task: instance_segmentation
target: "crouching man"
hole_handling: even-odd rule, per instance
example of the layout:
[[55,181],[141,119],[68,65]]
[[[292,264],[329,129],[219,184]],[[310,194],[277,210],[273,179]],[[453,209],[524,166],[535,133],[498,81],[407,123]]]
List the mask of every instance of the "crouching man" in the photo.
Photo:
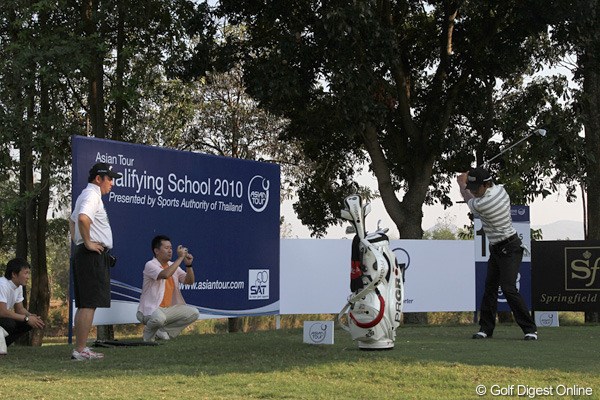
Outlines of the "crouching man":
[[[177,259],[172,263],[173,250],[171,242],[167,236],[159,235],[154,238],[151,245],[154,258],[146,263],[143,272],[143,285],[137,315],[137,319],[145,325],[143,333],[143,340],[149,342],[153,341],[157,338],[166,340],[178,336],[183,329],[198,319],[199,315],[197,308],[186,305],[178,284],[191,284],[195,281],[192,263],[193,257],[186,248],[180,245],[177,248]],[[181,264],[185,265],[184,271]]]
[[21,258],[15,258],[10,260],[7,264],[4,276],[0,278],[0,355],[7,355],[7,346],[11,344],[21,336],[33,329],[43,329],[45,325],[42,319],[36,315],[29,313],[22,304],[24,300],[23,292],[23,288],[29,280],[31,268],[29,263],[25,260]]

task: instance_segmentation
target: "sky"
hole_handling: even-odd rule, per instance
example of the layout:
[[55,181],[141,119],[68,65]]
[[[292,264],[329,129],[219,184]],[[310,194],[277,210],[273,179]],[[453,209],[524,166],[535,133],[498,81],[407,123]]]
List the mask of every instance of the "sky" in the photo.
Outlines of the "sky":
[[[552,194],[545,199],[537,198],[530,206],[531,226],[535,228],[564,221],[578,221],[583,227],[583,209],[581,199],[569,204],[565,199],[565,189]],[[440,205],[424,206],[423,211],[424,216],[422,226],[424,230],[431,228],[441,219],[450,222],[459,227],[469,224],[467,204],[455,202],[462,200],[457,185],[453,185],[450,194],[451,199],[456,203],[446,210]],[[390,229],[389,234],[393,239],[398,237],[397,229],[385,210],[381,199],[376,199],[371,202],[372,211],[366,218],[367,231],[371,232],[376,231],[378,220],[381,220],[381,227]],[[311,238],[309,229],[302,224],[295,215],[292,206],[296,200],[285,200],[281,207],[281,215],[285,216],[285,221],[291,225],[291,238]],[[329,229],[325,238],[329,239],[350,238],[354,235],[345,235],[345,226],[350,224],[344,224],[344,226],[334,226]],[[376,188],[376,179],[363,174],[359,177],[360,184],[367,185]],[[584,239],[576,237],[571,234],[570,239]]]

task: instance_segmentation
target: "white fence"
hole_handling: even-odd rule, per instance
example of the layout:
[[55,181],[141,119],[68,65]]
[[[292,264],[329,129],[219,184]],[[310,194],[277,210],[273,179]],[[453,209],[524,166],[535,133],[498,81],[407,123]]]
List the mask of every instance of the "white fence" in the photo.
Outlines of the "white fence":
[[[475,280],[474,245],[473,241],[413,240],[392,240],[391,246],[399,262],[408,265],[405,276],[405,289],[404,312],[430,312],[475,311]],[[336,313],[340,311],[349,295],[351,240],[303,239],[281,240],[280,265],[280,314],[307,314]]]
[[[450,241],[432,240],[392,240],[391,246],[399,262],[406,263],[404,312],[430,312],[475,311],[475,261],[474,242],[457,240]],[[343,239],[285,239],[280,241],[280,314],[335,314],[341,310],[350,294],[349,284],[351,249],[351,240]],[[136,323],[137,303],[113,301],[111,308],[96,310],[94,321],[96,325],[111,324]],[[218,317],[213,315],[201,315],[201,319]],[[130,272],[141,274],[141,269]]]

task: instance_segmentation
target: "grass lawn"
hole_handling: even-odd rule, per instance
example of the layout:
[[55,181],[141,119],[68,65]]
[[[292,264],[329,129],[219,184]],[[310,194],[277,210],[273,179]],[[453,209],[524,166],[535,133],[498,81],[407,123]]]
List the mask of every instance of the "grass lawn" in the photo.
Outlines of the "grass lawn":
[[[572,326],[539,329],[540,340],[536,342],[523,342],[520,329],[515,325],[502,325],[497,328],[493,339],[473,340],[469,337],[476,329],[472,326],[404,326],[399,329],[394,350],[376,352],[360,351],[345,331],[335,329],[335,345],[314,346],[302,343],[302,331],[298,329],[228,334],[188,334],[154,347],[117,347],[102,350],[107,358],[99,361],[75,362],[70,360],[70,346],[66,344],[50,344],[37,348],[10,346],[8,356],[0,357],[0,399],[246,399],[250,398],[291,399],[465,399],[501,397],[541,398],[545,397],[600,399],[600,326]],[[482,384],[487,394],[479,397],[475,389]]]

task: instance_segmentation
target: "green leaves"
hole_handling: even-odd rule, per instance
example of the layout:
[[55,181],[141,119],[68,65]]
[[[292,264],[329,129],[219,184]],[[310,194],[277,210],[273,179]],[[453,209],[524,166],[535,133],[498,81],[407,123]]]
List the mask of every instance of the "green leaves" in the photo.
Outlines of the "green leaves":
[[[547,50],[546,25],[538,17],[530,2],[511,1],[493,4],[470,1],[458,3],[339,1],[324,2],[309,1],[264,3],[249,1],[222,1],[217,14],[244,26],[244,40],[236,42],[248,92],[262,107],[289,120],[290,124],[282,136],[286,141],[300,141],[305,154],[314,168],[300,184],[298,211],[302,220],[317,234],[322,234],[328,224],[335,223],[343,197],[351,187],[353,171],[365,160],[380,158],[374,171],[383,190],[384,201],[399,229],[408,224],[407,232],[418,232],[420,225],[419,210],[423,203],[440,202],[448,207],[452,204],[447,195],[455,172],[466,169],[473,161],[471,150],[478,147],[483,150],[491,138],[510,124],[511,106],[523,114],[511,124],[517,126],[539,118],[550,119],[560,108],[546,97],[560,95],[558,82],[553,89],[533,86],[521,95],[516,94],[522,76],[540,68],[534,58]],[[503,92],[519,99],[504,106]],[[373,128],[377,139],[365,141],[366,130]],[[510,89],[500,90],[497,80],[504,80]],[[396,193],[401,187],[406,191],[402,199]],[[548,186],[543,184],[538,193],[546,193]],[[542,104],[546,114],[536,111]]]

